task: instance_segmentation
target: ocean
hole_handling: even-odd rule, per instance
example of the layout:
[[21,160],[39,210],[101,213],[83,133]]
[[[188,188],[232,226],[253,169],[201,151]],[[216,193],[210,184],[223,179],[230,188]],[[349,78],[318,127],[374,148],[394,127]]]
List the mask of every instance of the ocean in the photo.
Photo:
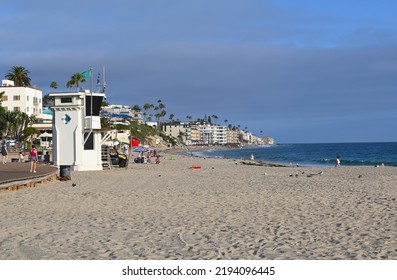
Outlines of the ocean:
[[228,149],[211,149],[197,152],[193,152],[193,155],[207,157],[224,157],[228,158],[249,160],[252,154],[255,160],[259,160],[264,161],[282,164],[306,166],[334,166],[336,157],[339,156],[341,161],[341,166],[374,166],[379,165],[383,162],[387,166],[397,166],[397,142],[391,142],[387,143],[334,143],[312,144],[283,144],[255,147]]

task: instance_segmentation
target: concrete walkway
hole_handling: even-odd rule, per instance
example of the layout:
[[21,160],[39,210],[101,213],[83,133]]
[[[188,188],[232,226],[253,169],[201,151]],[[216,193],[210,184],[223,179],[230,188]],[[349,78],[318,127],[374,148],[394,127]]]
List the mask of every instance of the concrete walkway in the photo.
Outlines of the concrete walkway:
[[54,166],[38,163],[36,173],[30,173],[30,162],[21,163],[9,162],[5,164],[0,163],[0,190],[8,189],[9,190],[16,190],[25,187],[34,187],[38,183],[43,183],[47,181],[55,180],[58,172],[58,168]]

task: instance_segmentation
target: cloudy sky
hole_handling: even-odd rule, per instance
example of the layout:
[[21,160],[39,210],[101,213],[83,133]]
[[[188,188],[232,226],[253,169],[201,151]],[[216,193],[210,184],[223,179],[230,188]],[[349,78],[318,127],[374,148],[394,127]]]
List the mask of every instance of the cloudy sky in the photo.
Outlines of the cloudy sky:
[[219,124],[239,125],[258,135],[262,134],[274,137],[278,143],[397,141],[397,2],[393,0],[188,0],[119,0],[108,1],[80,0],[57,1],[49,0],[0,0],[0,76],[4,76],[12,66],[23,66],[29,70],[32,83],[43,90],[43,94],[49,93],[51,81],[57,81],[60,90],[66,90],[66,84],[72,74],[93,67],[95,79],[105,66],[106,72],[108,102],[112,104],[139,105],[154,103],[160,98],[166,106],[166,111],[185,121],[188,114],[195,119],[217,114]]

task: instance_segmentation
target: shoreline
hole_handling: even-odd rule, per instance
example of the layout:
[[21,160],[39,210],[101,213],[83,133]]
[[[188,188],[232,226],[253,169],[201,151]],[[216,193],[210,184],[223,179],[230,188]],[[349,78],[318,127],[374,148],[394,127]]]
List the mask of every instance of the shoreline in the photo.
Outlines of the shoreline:
[[128,169],[117,169],[98,171],[72,172],[71,181],[49,183],[32,189],[0,193],[0,210],[2,214],[0,240],[2,247],[0,259],[68,259],[170,260],[179,259],[230,260],[234,259],[249,260],[276,259],[291,260],[298,259],[311,260],[384,259],[397,260],[397,233],[394,228],[397,223],[397,190],[395,186],[397,175],[392,167],[287,167],[254,166],[243,164],[239,160],[190,157],[167,152],[161,156],[161,164],[130,164]]
[[[261,146],[253,146],[241,149],[240,148],[219,146],[220,147],[212,146],[188,146],[184,147],[170,148],[166,151],[178,155],[193,156],[198,157],[213,158],[232,159],[250,162],[253,162],[249,158],[249,154],[244,155],[244,159],[243,157],[234,156],[229,154],[219,155],[219,151],[244,151],[244,149],[250,149],[261,148]],[[293,159],[276,161],[276,160],[257,159],[253,160],[259,164],[271,165],[282,167],[290,167],[294,166],[301,167],[335,167],[335,160],[328,157],[323,158],[319,157],[321,160],[316,161],[315,159],[308,160],[306,161],[302,160],[294,161]],[[350,158],[342,160],[342,166],[361,166],[380,167],[384,165],[384,161],[380,160],[377,162],[375,162],[371,159],[358,159],[350,157]],[[204,152],[208,151],[213,151],[218,152],[218,155],[197,155],[197,153]],[[386,166],[393,167],[397,167],[396,161],[394,160]],[[271,153],[270,156],[274,156]]]

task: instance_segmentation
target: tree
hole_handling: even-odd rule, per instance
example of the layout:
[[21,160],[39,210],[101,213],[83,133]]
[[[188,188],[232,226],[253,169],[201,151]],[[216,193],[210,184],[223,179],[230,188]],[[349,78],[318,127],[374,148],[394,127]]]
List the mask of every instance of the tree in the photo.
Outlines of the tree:
[[13,66],[13,68],[12,66],[7,74],[6,74],[5,78],[9,80],[14,81],[16,87],[17,86],[28,86],[32,85],[30,84],[31,78],[30,80],[29,73],[30,73],[28,70],[21,66]]
[[43,106],[46,107],[50,107],[55,105],[55,99],[54,97],[50,97],[48,93],[47,95],[44,95],[43,98]]
[[58,85],[56,81],[52,81],[50,84],[50,87],[54,89],[57,89],[58,87]]
[[[33,143],[34,139],[32,138],[37,135],[39,132],[36,128],[30,127],[26,127],[23,131],[21,139],[24,141],[30,141],[28,142]],[[25,146],[26,148],[26,145]]]
[[134,105],[132,108],[133,111],[137,112],[141,112],[142,110],[140,106],[138,105]]
[[2,106],[2,100],[3,96],[5,93],[5,91],[1,91],[3,92],[0,92],[0,113],[4,112],[5,110]]
[[173,120],[175,116],[174,114],[170,114],[169,117],[170,122],[173,123]]
[[[144,112],[143,114],[145,118],[145,122],[148,121],[151,121],[151,117],[150,116],[152,115],[149,112],[150,109],[154,107],[154,105],[152,104],[146,103],[145,105],[144,103],[143,110],[144,108]],[[149,119],[150,117],[150,120]]]
[[68,89],[69,88],[71,88],[75,85],[78,90],[80,88],[80,84],[85,82],[86,81],[81,73],[76,73],[72,75],[70,81],[68,81],[66,85]]

